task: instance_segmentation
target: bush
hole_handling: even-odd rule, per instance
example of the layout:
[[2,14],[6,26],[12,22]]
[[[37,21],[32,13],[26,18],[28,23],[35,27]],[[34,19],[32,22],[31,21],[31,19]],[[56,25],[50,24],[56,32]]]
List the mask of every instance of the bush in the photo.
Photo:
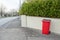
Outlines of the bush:
[[60,1],[58,0],[34,0],[36,1],[24,2],[23,4],[20,10],[19,9],[19,14],[22,15],[35,16],[47,17],[54,18],[60,18]]

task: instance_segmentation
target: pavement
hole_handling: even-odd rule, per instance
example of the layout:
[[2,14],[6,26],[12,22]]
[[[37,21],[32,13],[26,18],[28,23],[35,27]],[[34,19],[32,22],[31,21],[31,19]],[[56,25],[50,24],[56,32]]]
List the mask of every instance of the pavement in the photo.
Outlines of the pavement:
[[[0,23],[1,24],[0,27],[0,40],[60,40],[60,35],[53,33],[52,33],[48,35],[43,35],[41,32],[41,30],[30,28],[24,27],[26,28],[22,27],[21,26],[21,22],[20,17],[10,17],[12,18],[5,18],[5,20],[3,18],[2,20],[4,21],[0,21],[0,22],[4,22],[6,24],[1,23],[3,24]],[[10,20],[6,21],[8,19]]]

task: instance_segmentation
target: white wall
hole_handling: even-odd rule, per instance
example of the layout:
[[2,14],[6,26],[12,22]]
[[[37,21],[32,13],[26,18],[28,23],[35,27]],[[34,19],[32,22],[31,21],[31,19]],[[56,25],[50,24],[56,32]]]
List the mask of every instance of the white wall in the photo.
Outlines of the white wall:
[[[27,16],[27,18],[26,18],[24,23],[22,24],[26,26],[25,27],[33,28],[42,30],[42,21],[43,19],[47,19],[51,20],[51,22],[50,31],[55,33],[60,34],[60,19],[47,18],[39,17],[35,17]],[[26,23],[25,24],[25,22],[26,22]]]
[[27,22],[26,18],[28,18],[24,15],[21,15],[21,26],[23,27],[27,27]]

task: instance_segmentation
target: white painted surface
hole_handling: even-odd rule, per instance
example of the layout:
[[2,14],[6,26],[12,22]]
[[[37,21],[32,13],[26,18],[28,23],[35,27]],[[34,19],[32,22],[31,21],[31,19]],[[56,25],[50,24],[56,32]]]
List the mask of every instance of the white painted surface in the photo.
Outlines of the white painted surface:
[[28,15],[27,20],[27,27],[33,28],[40,29],[42,30],[41,26],[43,25],[41,25],[42,23],[40,18],[29,17]]
[[23,27],[27,27],[27,23],[26,16],[25,15],[21,15],[21,26]]
[[[30,28],[35,28],[35,29],[39,29],[42,30],[42,21],[43,19],[48,19],[51,20],[51,26],[50,26],[50,31],[56,33],[56,34],[60,34],[60,19],[54,19],[55,18],[31,17],[31,16],[27,16],[27,17],[25,16],[24,18],[22,18],[22,24],[23,24],[22,26],[25,26],[26,27],[26,26]],[[27,18],[27,20],[25,18]],[[23,20],[25,20],[23,21]],[[24,22],[25,21],[25,22]]]
[[38,29],[42,30],[42,21],[43,19],[47,19],[51,20],[51,22],[50,31],[55,33],[60,34],[59,30],[60,32],[60,19],[54,19],[48,18],[36,17],[31,17],[27,16],[27,27]]

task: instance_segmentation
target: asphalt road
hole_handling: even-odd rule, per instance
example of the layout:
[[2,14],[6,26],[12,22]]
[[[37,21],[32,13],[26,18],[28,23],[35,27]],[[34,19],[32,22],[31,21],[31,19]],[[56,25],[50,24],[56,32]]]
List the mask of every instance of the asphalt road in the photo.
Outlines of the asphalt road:
[[9,17],[0,19],[0,28],[14,28],[22,25],[21,24],[20,16],[15,16],[17,17]]

